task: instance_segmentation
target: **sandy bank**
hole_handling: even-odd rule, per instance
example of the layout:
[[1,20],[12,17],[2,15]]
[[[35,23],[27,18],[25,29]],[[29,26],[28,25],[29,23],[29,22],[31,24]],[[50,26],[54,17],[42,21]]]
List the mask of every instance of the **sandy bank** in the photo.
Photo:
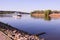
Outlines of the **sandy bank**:
[[60,14],[50,14],[49,16],[52,18],[60,18]]
[[31,14],[31,17],[40,18],[42,18],[46,15],[42,14]]
[[[54,13],[49,15],[51,19],[52,18],[60,18],[60,14]],[[39,18],[44,18],[46,16],[43,14],[33,14],[30,16],[34,17],[38,17],[36,18],[41,17]]]

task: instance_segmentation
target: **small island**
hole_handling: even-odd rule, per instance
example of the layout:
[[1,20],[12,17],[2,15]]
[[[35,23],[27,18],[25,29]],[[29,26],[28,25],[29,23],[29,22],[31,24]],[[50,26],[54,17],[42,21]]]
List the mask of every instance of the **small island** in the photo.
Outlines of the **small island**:
[[35,18],[43,18],[47,20],[50,20],[50,18],[58,18],[56,19],[60,18],[60,11],[52,10],[54,11],[50,10],[43,10],[39,11],[41,10],[38,10],[31,12],[31,16]]

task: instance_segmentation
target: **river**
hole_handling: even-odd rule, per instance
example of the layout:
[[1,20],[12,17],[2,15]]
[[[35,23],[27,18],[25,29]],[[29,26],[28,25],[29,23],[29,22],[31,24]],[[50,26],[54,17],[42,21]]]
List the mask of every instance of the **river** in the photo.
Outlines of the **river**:
[[32,34],[35,34],[43,32],[47,33],[41,36],[45,38],[45,40],[60,40],[60,30],[59,32],[60,28],[60,18],[52,18],[48,17],[51,19],[47,19],[40,17],[41,18],[37,17],[34,17],[29,14],[20,14],[23,16],[19,17],[14,17],[13,18],[14,14],[6,14],[2,15],[1,13],[0,17],[0,21],[4,23],[8,24],[18,29],[28,32]]

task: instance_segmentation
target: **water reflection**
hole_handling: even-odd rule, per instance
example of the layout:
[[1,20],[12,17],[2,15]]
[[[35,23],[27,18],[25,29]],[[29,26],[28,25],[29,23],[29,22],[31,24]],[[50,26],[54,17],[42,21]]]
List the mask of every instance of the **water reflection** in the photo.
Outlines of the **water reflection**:
[[19,19],[23,16],[19,15],[9,14],[0,14],[0,17],[10,17],[15,19]]
[[46,16],[45,15],[44,20],[50,21],[51,19],[51,17],[50,16]]
[[54,16],[47,15],[49,16],[45,16],[41,14],[40,15],[38,14],[39,15],[33,14],[32,13],[31,17],[37,19],[43,19],[49,21],[52,19],[60,19],[60,16],[56,15],[58,16],[52,15]]
[[50,21],[51,19],[51,17],[49,16],[41,16],[31,15],[32,18],[37,18],[37,19],[41,18],[45,20]]
[[16,19],[20,19],[22,17],[20,16],[11,16]]
[[0,14],[0,17],[12,17],[12,15],[10,14]]

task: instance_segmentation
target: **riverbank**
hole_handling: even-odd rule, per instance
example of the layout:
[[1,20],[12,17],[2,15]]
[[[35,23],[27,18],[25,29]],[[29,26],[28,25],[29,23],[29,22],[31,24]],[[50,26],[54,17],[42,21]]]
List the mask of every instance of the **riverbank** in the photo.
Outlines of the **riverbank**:
[[56,19],[60,18],[60,14],[53,14],[55,13],[48,15],[52,18],[58,18]]
[[[43,14],[39,14],[35,13],[37,14],[31,14],[32,17],[39,18],[44,18],[46,16]],[[51,18],[58,18],[56,19],[60,18],[60,14],[55,13],[57,14],[53,13],[48,16]]]
[[[41,39],[39,35],[41,35],[41,34],[33,35],[26,32],[22,30],[19,30],[7,24],[0,22],[0,30],[6,35],[13,40],[44,40],[42,37]],[[41,33],[43,34],[45,33]]]
[[1,31],[0,32],[0,40],[13,40],[10,38]]

